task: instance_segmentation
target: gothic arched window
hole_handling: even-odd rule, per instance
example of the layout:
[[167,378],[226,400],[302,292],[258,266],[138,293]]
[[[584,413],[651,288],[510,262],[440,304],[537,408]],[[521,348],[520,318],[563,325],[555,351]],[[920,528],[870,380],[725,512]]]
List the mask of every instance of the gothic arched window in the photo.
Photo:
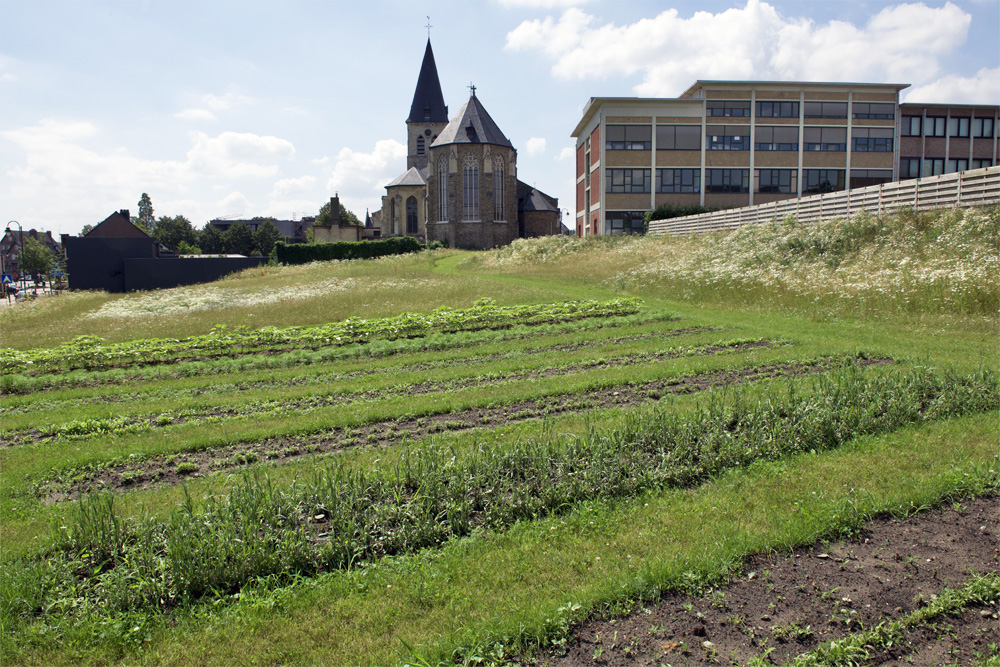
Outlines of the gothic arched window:
[[418,232],[418,224],[417,201],[415,197],[411,196],[406,200],[406,233],[409,235],[416,235]]
[[502,157],[498,156],[494,158],[493,172],[494,188],[494,206],[493,219],[502,221],[506,219],[504,213],[504,202],[505,198],[504,183],[504,162]]
[[463,220],[468,221],[480,220],[479,211],[479,170],[477,161],[471,157],[465,161],[463,172]]
[[448,219],[448,161],[446,157],[442,157],[438,163],[438,193],[439,215],[439,220],[443,221]]

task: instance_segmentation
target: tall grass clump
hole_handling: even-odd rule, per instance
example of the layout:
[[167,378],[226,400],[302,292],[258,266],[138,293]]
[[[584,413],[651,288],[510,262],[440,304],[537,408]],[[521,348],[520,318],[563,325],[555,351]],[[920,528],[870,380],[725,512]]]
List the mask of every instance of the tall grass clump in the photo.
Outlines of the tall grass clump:
[[523,240],[481,258],[482,267],[507,271],[556,272],[570,273],[583,262],[588,266],[588,274],[617,289],[643,295],[658,294],[707,304],[768,309],[775,307],[810,313],[820,309],[828,312],[888,316],[902,314],[943,314],[995,318],[1000,308],[1000,206],[977,209],[953,209],[922,213],[905,210],[879,216],[864,214],[817,224],[801,225],[791,218],[766,224],[745,226],[731,232],[680,237],[596,237],[606,240],[552,238]]
[[[478,530],[501,530],[518,521],[564,512],[583,501],[632,497],[652,490],[696,485],[724,471],[799,453],[833,449],[859,436],[892,431],[917,422],[1000,408],[1000,380],[990,371],[961,375],[920,370],[878,375],[850,366],[829,377],[818,378],[810,388],[763,391],[747,387],[718,391],[692,413],[679,414],[663,409],[636,411],[578,436],[548,434],[497,448],[483,444],[466,454],[435,444],[415,447],[390,466],[367,470],[334,464],[281,486],[259,473],[246,473],[228,496],[211,496],[197,506],[190,499],[163,518],[125,519],[110,495],[85,497],[45,558],[13,563],[0,574],[0,590],[4,590],[3,623],[6,628],[47,613],[55,623],[63,614],[157,611],[219,594],[232,593],[263,577],[276,583],[434,546]],[[56,604],[50,595],[63,595],[67,589],[77,593],[70,609]]]

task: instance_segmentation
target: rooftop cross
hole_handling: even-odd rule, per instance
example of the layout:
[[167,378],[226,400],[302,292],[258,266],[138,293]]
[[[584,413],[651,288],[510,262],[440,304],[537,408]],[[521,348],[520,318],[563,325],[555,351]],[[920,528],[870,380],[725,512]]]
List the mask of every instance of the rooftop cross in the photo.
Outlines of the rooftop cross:
[[427,21],[428,21],[426,26],[428,34],[428,40],[430,37],[430,30],[432,26],[430,22],[429,16],[427,16]]
[[471,92],[471,97],[475,97],[476,87],[470,82],[469,86],[468,86]]

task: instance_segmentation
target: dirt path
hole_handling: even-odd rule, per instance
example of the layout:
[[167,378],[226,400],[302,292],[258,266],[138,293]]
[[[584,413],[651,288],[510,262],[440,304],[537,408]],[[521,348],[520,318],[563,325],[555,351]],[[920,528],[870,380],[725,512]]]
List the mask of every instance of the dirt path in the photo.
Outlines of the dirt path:
[[[869,523],[855,539],[815,545],[789,554],[754,556],[745,565],[742,575],[730,584],[699,597],[671,594],[621,620],[588,620],[573,633],[564,656],[546,656],[538,663],[564,667],[745,665],[767,654],[760,664],[782,664],[833,639],[876,626],[880,621],[901,619],[944,588],[959,588],[971,573],[1000,573],[1000,496],[950,505],[903,519],[882,519]],[[958,616],[949,616],[907,636],[903,642],[886,650],[872,651],[867,665],[977,665],[986,655],[996,655],[1000,644],[1000,613],[997,607],[971,606]]]

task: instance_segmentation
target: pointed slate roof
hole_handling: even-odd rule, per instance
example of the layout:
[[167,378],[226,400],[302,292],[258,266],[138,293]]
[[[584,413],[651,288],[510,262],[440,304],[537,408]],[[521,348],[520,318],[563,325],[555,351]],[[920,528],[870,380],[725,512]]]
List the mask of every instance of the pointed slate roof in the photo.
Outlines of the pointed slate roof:
[[512,144],[495,123],[473,92],[469,100],[443,130],[431,146],[438,146],[446,144],[463,143],[489,144],[513,148]]
[[439,80],[430,40],[428,39],[410,111],[407,122],[448,122],[448,109],[445,104]]
[[427,168],[422,168],[412,167],[384,187],[388,188],[398,186],[412,186],[416,185],[421,186],[426,185],[428,172]]

